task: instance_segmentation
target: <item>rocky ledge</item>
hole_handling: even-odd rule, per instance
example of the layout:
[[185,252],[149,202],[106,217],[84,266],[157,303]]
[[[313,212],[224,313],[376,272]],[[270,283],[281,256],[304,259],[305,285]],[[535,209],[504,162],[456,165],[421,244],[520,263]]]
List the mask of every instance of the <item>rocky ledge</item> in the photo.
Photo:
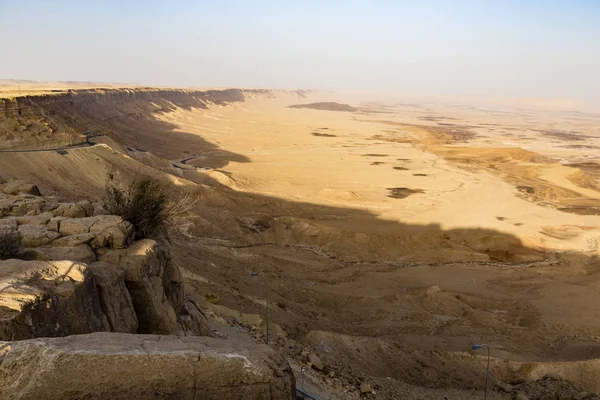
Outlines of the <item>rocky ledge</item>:
[[42,399],[51,400],[74,399],[182,399],[215,399],[293,399],[294,378],[288,364],[271,349],[263,345],[247,345],[243,348],[221,340],[204,337],[186,337],[108,333],[96,333],[60,338],[43,338],[7,343],[0,352],[0,399]]
[[12,234],[20,237],[24,251],[16,258],[0,261],[0,340],[20,340],[43,336],[52,337],[101,331],[191,335],[207,335],[208,329],[205,318],[192,302],[186,299],[180,270],[171,258],[168,242],[146,239],[134,242],[134,229],[130,223],[115,215],[97,215],[101,210],[86,201],[75,203],[59,203],[54,198],[41,196],[36,186],[20,181],[11,181],[3,187],[0,196],[0,234]]

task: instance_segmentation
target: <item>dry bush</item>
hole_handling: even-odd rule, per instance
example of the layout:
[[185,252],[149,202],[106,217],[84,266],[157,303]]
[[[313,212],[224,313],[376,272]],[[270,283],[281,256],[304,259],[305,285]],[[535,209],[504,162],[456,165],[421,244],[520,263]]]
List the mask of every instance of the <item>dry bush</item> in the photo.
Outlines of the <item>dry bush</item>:
[[22,253],[21,241],[21,237],[18,231],[10,230],[0,230],[0,259],[4,260],[12,258],[19,258]]
[[185,192],[180,194],[174,195],[168,201],[165,210],[165,216],[167,221],[172,222],[176,222],[181,220],[188,215],[193,208],[198,204],[198,201],[194,194],[189,192]]
[[104,201],[104,206],[109,213],[121,216],[134,225],[137,239],[156,237],[164,227],[166,222],[175,221],[185,215],[195,206],[196,202],[192,195],[188,193],[173,195],[169,198],[165,189],[158,180],[148,177],[143,177],[133,182],[126,189],[116,186],[110,176],[106,188],[107,194]]

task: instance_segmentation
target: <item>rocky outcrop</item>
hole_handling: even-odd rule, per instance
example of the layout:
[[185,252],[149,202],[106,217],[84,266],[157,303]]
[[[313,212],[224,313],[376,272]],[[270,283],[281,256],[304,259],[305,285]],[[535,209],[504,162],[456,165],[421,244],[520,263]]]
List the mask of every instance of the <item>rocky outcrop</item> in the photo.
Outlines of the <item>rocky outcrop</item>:
[[86,137],[81,132],[112,133],[117,126],[120,134],[127,134],[137,126],[138,130],[141,125],[156,122],[152,114],[173,111],[178,107],[186,109],[197,108],[207,108],[207,104],[223,104],[245,101],[244,92],[256,95],[269,95],[269,90],[254,90],[244,91],[237,89],[211,90],[182,90],[143,88],[129,89],[99,89],[71,90],[60,93],[17,97],[13,99],[0,99],[0,149],[15,149],[22,150],[53,149],[86,144]]
[[92,399],[206,399],[293,399],[294,377],[287,363],[271,349],[265,346],[244,344],[243,348],[230,342],[204,337],[183,337],[110,333],[96,333],[91,335],[70,336],[62,338],[40,338],[7,344],[1,351],[0,374],[0,399],[44,399],[49,400]]
[[0,340],[18,340],[43,336],[59,336],[111,330],[101,306],[98,287],[93,277],[89,275],[85,264],[69,261],[25,261],[13,259],[0,262],[0,312],[2,316],[0,320]]
[[39,196],[40,192],[37,186],[33,184],[24,181],[18,180],[12,180],[4,187],[3,192],[6,194],[12,195],[17,194],[29,194]]
[[98,256],[100,260],[119,266],[124,272],[124,280],[133,300],[133,304],[139,319],[139,333],[159,333],[164,334],[177,332],[177,312],[182,306],[183,297],[182,280],[178,269],[174,265],[168,253],[154,240],[145,239],[134,243],[126,249],[118,250],[107,250]]
[[[53,337],[102,331],[194,335],[209,334],[206,318],[191,301],[185,299],[182,275],[171,257],[168,241],[160,243],[149,239],[133,242],[134,230],[130,223],[115,215],[90,215],[95,209],[89,202],[69,203],[58,203],[54,198],[22,194],[7,195],[0,193],[0,205],[4,204],[8,216],[0,219],[0,230],[18,233],[25,250],[21,260],[0,261],[0,329],[0,340],[20,340],[43,336]],[[22,181],[18,187],[27,187]]]
[[89,201],[85,200],[75,203],[66,203],[60,204],[56,210],[54,210],[54,215],[59,216],[71,218],[80,218],[92,216],[94,213],[94,207]]
[[121,217],[113,215],[102,215],[93,217],[81,218],[65,218],[57,220],[58,226],[58,231],[62,236],[83,235],[88,234],[93,236],[89,242],[92,248],[100,248],[107,247],[115,249],[124,248],[133,241],[133,226],[128,222],[123,220]]

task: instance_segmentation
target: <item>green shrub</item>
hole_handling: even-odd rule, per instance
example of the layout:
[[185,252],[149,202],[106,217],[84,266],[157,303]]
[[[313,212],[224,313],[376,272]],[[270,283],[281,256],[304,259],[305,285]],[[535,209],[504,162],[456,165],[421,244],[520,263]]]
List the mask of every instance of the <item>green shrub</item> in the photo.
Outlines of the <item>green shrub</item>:
[[21,237],[18,231],[10,230],[2,230],[0,227],[0,259],[4,260],[12,258],[19,258],[22,253],[21,241]]
[[107,194],[104,203],[106,210],[112,214],[118,215],[134,225],[136,233],[136,239],[151,237],[155,236],[164,225],[166,217],[167,197],[160,183],[155,179],[147,177],[143,177],[133,182],[129,187],[124,189],[115,186],[110,179],[106,187]]

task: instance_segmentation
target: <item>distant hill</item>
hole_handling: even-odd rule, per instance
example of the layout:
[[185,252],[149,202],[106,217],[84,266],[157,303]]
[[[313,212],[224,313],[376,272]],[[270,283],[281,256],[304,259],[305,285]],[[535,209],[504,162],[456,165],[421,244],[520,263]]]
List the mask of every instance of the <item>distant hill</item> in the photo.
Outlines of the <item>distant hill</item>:
[[353,112],[358,111],[358,109],[347,104],[342,104],[334,102],[315,102],[317,103],[303,104],[291,105],[290,108],[304,108],[320,110],[335,111],[346,111]]

